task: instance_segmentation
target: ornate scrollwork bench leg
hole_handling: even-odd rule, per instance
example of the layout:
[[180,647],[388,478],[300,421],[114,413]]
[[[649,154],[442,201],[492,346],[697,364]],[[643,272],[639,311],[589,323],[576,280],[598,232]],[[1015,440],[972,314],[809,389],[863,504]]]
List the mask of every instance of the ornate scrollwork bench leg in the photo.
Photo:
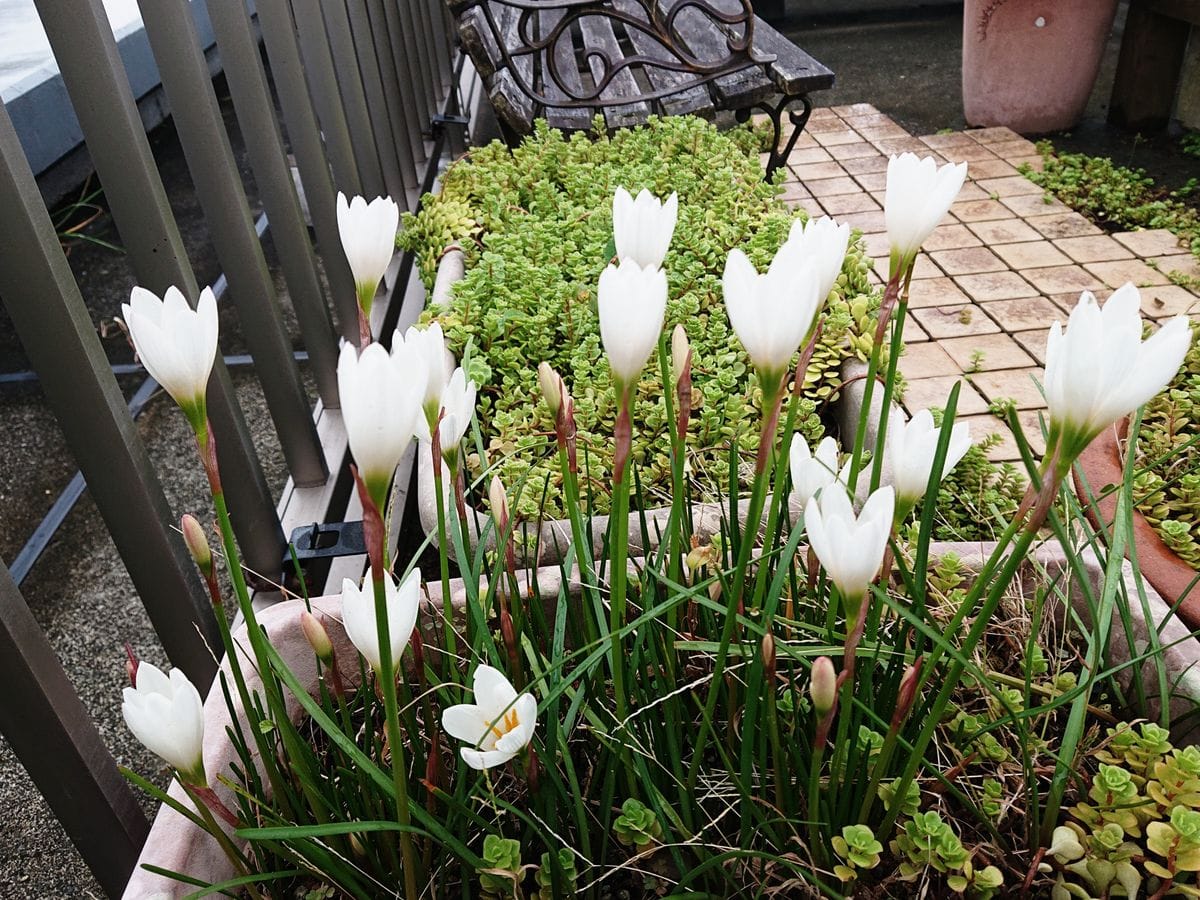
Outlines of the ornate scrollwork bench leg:
[[[766,173],[769,180],[779,167],[785,164],[811,114],[813,106],[807,94],[784,96],[777,102],[766,101],[737,111],[736,116],[738,122],[746,122],[755,110],[762,111],[768,115],[773,129],[773,139]],[[785,113],[793,127],[792,133],[783,143],[783,117]],[[801,109],[795,108],[796,104],[801,104]]]

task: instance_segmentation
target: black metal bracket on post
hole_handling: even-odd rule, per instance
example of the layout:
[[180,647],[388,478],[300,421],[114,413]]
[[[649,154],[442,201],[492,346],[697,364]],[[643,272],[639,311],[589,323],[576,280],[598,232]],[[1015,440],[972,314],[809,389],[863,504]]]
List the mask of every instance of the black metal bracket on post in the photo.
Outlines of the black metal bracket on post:
[[289,550],[283,561],[284,580],[285,586],[292,590],[300,590],[299,578],[303,578],[306,584],[324,584],[328,575],[329,566],[335,558],[350,556],[363,556],[367,554],[362,521],[319,523],[309,525],[297,527],[290,536]]
[[435,139],[443,133],[448,127],[456,127],[467,128],[470,123],[470,118],[464,115],[448,114],[439,114],[431,116],[431,129],[432,135]]
[[[784,96],[776,103],[764,102],[737,111],[736,118],[739,123],[747,122],[754,110],[759,110],[767,114],[772,126],[773,138],[765,177],[770,180],[776,170],[785,164],[812,112],[813,105],[807,94],[800,95]],[[793,129],[785,142],[783,139],[783,117],[786,112]],[[797,103],[803,107],[799,110],[790,107]]]

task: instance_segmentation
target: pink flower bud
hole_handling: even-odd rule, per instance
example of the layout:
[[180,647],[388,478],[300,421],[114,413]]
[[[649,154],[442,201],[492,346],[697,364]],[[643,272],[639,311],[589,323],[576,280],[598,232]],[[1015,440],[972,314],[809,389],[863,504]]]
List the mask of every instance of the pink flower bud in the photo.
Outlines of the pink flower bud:
[[815,711],[819,717],[826,717],[832,710],[836,701],[837,687],[837,677],[832,660],[828,656],[817,657],[812,666],[810,689],[810,697]]
[[319,620],[311,613],[306,610],[301,612],[300,619],[301,629],[317,657],[325,664],[330,664],[333,658],[333,647],[327,631]]
[[181,529],[185,543],[190,554],[206,580],[212,576],[214,569],[211,551],[203,528],[197,519],[190,514],[184,514],[181,519]]

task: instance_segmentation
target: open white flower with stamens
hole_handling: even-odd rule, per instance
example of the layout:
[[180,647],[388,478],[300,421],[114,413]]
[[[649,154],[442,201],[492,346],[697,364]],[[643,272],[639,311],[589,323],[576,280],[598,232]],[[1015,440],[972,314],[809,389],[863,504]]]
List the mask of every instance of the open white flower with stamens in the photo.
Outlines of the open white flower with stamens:
[[172,285],[161,300],[154,293],[141,287],[133,287],[129,304],[122,304],[122,315],[139,358],[148,372],[171,396],[184,412],[195,431],[200,434],[206,427],[206,388],[214,364],[218,346],[218,321],[215,296],[209,287],[201,292],[195,311],[191,308],[180,291]]
[[839,472],[838,463],[839,449],[836,440],[828,435],[820,442],[815,453],[811,452],[803,437],[798,434],[793,439],[790,450],[790,471],[792,482],[792,500],[804,506],[825,488],[837,482],[845,491],[848,481],[850,465],[848,461]]
[[[379,672],[381,665],[381,646],[373,585],[369,579],[361,587],[351,579],[344,579],[342,594],[342,615],[344,628],[348,637],[374,671]],[[392,664],[394,669],[409,642],[416,624],[420,602],[421,581],[419,571],[413,570],[399,586],[389,572],[384,574],[388,633]]]
[[624,187],[616,189],[613,204],[613,221],[614,239],[618,260],[630,259],[642,268],[661,268],[666,255],[678,220],[678,196],[673,192],[665,202],[661,202],[647,190],[640,191],[635,200]]
[[473,769],[482,770],[504,764],[524,750],[532,739],[536,727],[537,701],[529,692],[518,695],[514,687],[500,671],[487,665],[480,665],[474,670],[473,679],[474,704],[460,704],[447,708],[442,714],[442,726],[450,736],[472,745],[461,749],[462,758]]
[[1057,450],[1059,468],[1062,472],[1103,429],[1147,402],[1166,387],[1181,366],[1191,343],[1191,330],[1187,316],[1175,316],[1143,342],[1143,323],[1140,313],[1141,296],[1135,286],[1126,282],[1101,308],[1092,293],[1084,291],[1070,315],[1065,333],[1058,321],[1053,324],[1047,340],[1044,390],[1049,413],[1048,453]]
[[169,676],[151,664],[142,661],[136,668],[136,687],[126,687],[123,692],[122,714],[128,727],[140,742],[179,772],[181,778],[188,783],[200,787],[208,785],[203,760],[204,719],[203,702],[196,688],[179,668],[171,669]]

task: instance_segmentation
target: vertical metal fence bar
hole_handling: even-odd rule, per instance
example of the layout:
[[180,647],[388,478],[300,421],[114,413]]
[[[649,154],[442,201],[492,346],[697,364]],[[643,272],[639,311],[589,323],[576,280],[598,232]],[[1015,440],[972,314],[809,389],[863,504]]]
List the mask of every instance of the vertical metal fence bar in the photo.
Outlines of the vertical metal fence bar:
[[367,113],[371,120],[387,193],[397,202],[406,207],[404,188],[407,178],[402,175],[396,151],[395,126],[391,119],[391,109],[384,89],[379,60],[376,53],[375,40],[364,0],[346,0],[347,19],[350,25],[355,54],[365,97]]
[[210,236],[228,281],[238,312],[244,338],[256,363],[255,367],[291,475],[300,486],[323,484],[328,473],[307,397],[283,322],[281,307],[251,215],[196,30],[188,0],[139,0],[142,16]]
[[433,89],[428,100],[437,110],[445,98],[445,85],[442,68],[440,35],[437,28],[435,14],[429,0],[415,0],[421,20],[423,30],[427,43],[428,51],[426,64],[429,71],[431,85]]
[[[357,304],[352,277],[342,249],[336,219],[335,196],[326,149],[306,82],[292,16],[286,0],[257,0],[256,7],[276,90],[286,126],[288,140],[296,161],[334,306],[340,335],[350,341],[358,340]],[[210,14],[214,19],[235,18],[250,32],[250,20],[242,0],[210,0]],[[347,146],[348,163],[354,164]]]
[[[388,33],[388,42],[392,59],[392,70],[395,74],[407,126],[407,154],[413,161],[414,167],[419,166],[426,156],[425,144],[421,132],[418,100],[416,94],[416,89],[408,63],[403,30],[398,5],[390,0],[385,0],[382,4]],[[400,147],[397,152],[405,152],[405,147]]]
[[[34,0],[82,129],[114,220],[140,283],[159,293],[176,284],[193,304],[198,297],[198,289],[169,205],[101,0]],[[224,363],[218,358],[208,389],[209,409],[218,438],[218,451],[226,492],[230,494],[234,525],[245,563],[261,572],[277,570],[285,545],[274,504]]]
[[[350,133],[350,127],[343,108],[328,38],[320,9],[320,0],[292,0],[294,20],[299,38],[302,71],[310,88],[321,132],[330,160],[337,189],[351,195],[364,193],[364,188]],[[288,0],[261,0],[260,18],[266,15],[282,24],[283,10],[277,8]],[[266,24],[269,19],[262,19],[269,52],[271,43],[277,36],[267,33]],[[355,335],[358,327],[355,319]]]
[[170,659],[201,684],[207,684],[216,668],[204,641],[219,647],[220,638],[212,610],[181,540],[169,528],[172,514],[152,464],[144,448],[73,277],[6,109],[0,104],[0,209],[5,209],[4,249],[0,256],[0,295],[85,477],[87,484]]
[[5,700],[0,706],[0,729],[104,890],[113,897],[121,895],[149,831],[149,823],[69,681],[57,657],[20,594],[4,563],[0,560],[0,683],[4,684]]
[[357,160],[364,195],[371,198],[385,194],[386,190],[373,124],[369,114],[363,84],[344,0],[325,0],[316,4],[323,14],[342,104],[351,135],[351,142]]
[[454,92],[458,87],[453,83],[454,63],[454,34],[451,21],[444,0],[429,0],[433,14],[433,19],[439,56],[442,67],[442,78],[448,92]]
[[418,117],[420,129],[423,133],[429,132],[431,121],[431,107],[433,87],[422,61],[422,40],[419,21],[413,2],[398,3],[400,13],[401,33],[404,43],[404,54],[416,96]]
[[287,157],[251,22],[242,0],[208,0],[208,12],[216,34],[223,68],[270,227],[270,236],[278,252],[279,261],[304,340],[318,392],[326,407],[339,406],[336,373],[337,348],[325,295],[319,279],[317,263],[287,161]]
[[402,99],[401,88],[390,43],[387,23],[382,0],[367,0],[366,9],[370,22],[370,30],[380,75],[382,93],[387,105],[388,115],[392,128],[390,136],[391,149],[398,161],[404,189],[414,188],[419,180],[416,165],[417,160],[411,151],[410,138],[417,129],[416,120],[410,121]]

